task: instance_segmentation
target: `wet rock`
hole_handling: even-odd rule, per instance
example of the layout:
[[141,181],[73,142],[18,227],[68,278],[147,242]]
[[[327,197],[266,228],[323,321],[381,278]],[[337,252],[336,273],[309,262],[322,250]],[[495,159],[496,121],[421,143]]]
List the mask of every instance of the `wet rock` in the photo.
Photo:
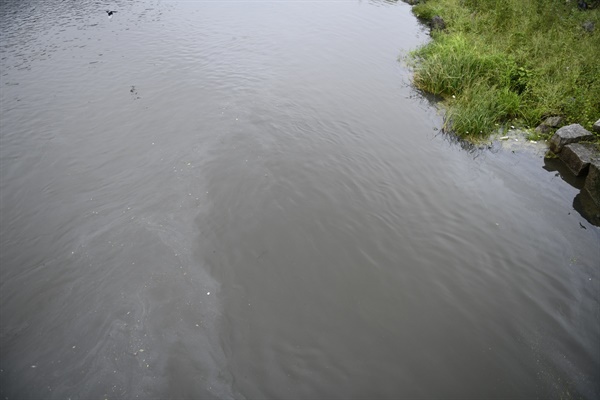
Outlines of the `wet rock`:
[[575,176],[585,175],[588,171],[591,161],[600,161],[600,155],[597,151],[596,145],[589,143],[573,143],[564,146],[562,150],[559,154],[559,158],[563,161]]
[[600,133],[600,118],[599,120],[595,122],[592,128],[594,131]]
[[588,141],[593,139],[594,135],[578,124],[570,124],[572,125],[565,126],[557,130],[550,140],[550,150],[555,153],[558,154],[562,149],[565,145],[582,141]]
[[582,28],[586,31],[591,33],[592,32],[594,31],[595,27],[595,26],[594,22],[590,21],[587,21],[582,24]]
[[587,175],[584,186],[584,190],[587,191],[590,196],[599,208],[600,206],[600,161],[596,160],[590,163],[588,175]]
[[431,19],[430,24],[432,30],[444,30],[446,27],[445,21],[439,16],[435,16]]

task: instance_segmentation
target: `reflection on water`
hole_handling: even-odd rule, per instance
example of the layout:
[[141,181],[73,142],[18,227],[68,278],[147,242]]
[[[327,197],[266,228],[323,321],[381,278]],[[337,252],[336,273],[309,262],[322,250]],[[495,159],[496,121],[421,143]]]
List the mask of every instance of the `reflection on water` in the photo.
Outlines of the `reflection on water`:
[[576,211],[589,223],[597,227],[600,226],[600,210],[588,192],[584,189],[585,177],[578,177],[574,175],[562,161],[556,158],[545,158],[543,168],[551,173],[555,171],[555,176],[559,176],[566,182],[575,188],[579,190],[579,193],[574,197],[572,207]]
[[[175,2],[154,0],[112,3],[40,0],[1,3],[0,50],[0,218],[0,393],[6,398],[544,398],[600,396],[600,360],[599,287],[600,231],[571,208],[578,191],[544,165],[543,155],[524,151],[466,149],[439,134],[440,115],[410,87],[410,72],[396,58],[428,39],[405,3],[392,1],[290,2]],[[105,9],[119,11],[109,20]]]

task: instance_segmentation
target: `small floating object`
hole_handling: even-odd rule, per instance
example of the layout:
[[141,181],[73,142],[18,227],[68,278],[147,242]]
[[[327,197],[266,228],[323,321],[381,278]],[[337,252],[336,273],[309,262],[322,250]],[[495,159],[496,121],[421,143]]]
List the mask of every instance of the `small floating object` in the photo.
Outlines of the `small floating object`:
[[117,11],[113,11],[107,10],[106,11],[108,15],[108,18],[112,18],[113,14],[117,13]]
[[510,138],[507,136],[502,136],[504,137],[500,137],[499,140],[507,140]]
[[207,292],[207,295],[210,295],[210,292]]

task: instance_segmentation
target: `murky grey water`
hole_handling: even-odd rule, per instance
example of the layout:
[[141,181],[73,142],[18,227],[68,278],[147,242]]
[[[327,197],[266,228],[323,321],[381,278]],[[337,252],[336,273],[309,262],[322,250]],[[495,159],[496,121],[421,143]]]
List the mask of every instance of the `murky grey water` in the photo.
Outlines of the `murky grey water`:
[[[518,151],[467,151],[437,133],[441,117],[410,86],[410,71],[396,58],[428,39],[405,4],[373,1],[120,1],[108,3],[92,1],[10,0],[1,3],[0,289],[1,311],[0,391],[3,398],[248,398],[597,398],[600,394],[600,232],[571,208],[576,190],[545,169],[541,155]],[[103,10],[118,10],[111,20]]]

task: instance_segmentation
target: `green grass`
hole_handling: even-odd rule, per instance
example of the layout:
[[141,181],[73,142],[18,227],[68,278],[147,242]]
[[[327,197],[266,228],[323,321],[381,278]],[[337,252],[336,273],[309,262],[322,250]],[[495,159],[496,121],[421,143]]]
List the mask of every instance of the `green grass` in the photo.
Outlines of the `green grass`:
[[[462,137],[486,136],[496,130],[498,125],[507,124],[535,127],[547,116],[558,115],[565,117],[565,123],[579,123],[588,129],[600,116],[600,1],[588,1],[594,8],[583,11],[577,9],[577,0],[428,0],[413,7],[413,12],[420,18],[427,20],[439,14],[446,22],[447,28],[444,32],[432,32],[433,41],[412,53],[415,85],[420,89],[443,97],[447,112],[447,128]],[[581,26],[589,21],[595,24],[595,29],[590,33]]]

